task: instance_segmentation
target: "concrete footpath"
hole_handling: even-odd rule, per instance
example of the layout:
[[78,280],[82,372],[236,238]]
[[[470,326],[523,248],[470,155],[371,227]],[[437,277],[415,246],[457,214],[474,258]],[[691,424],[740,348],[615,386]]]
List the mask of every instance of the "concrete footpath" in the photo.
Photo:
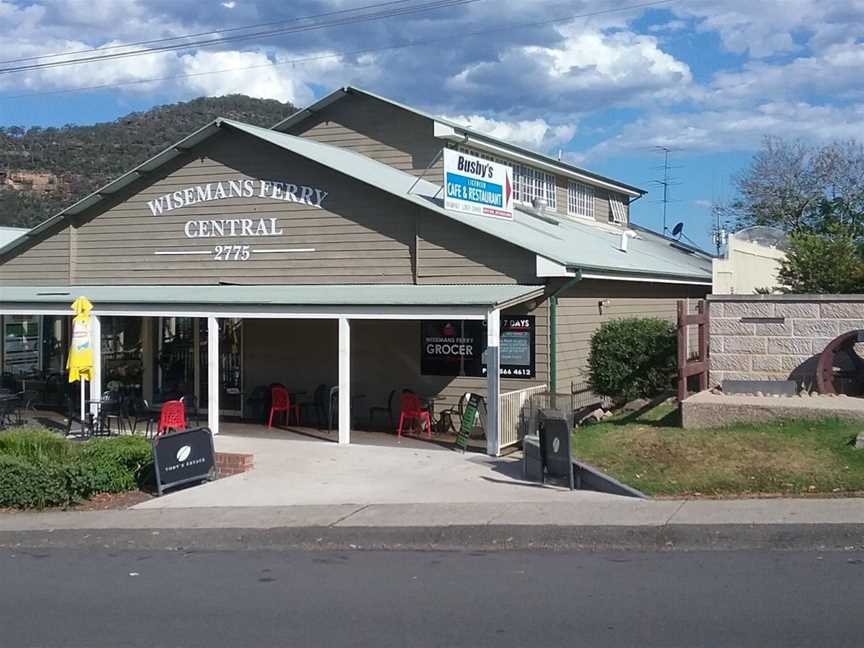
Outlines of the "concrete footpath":
[[183,549],[291,548],[350,549],[416,548],[421,549],[575,549],[684,549],[783,548],[864,549],[864,499],[648,500],[611,497],[602,501],[416,504],[381,504],[318,506],[140,509],[76,512],[27,512],[0,514],[0,547],[42,546]]

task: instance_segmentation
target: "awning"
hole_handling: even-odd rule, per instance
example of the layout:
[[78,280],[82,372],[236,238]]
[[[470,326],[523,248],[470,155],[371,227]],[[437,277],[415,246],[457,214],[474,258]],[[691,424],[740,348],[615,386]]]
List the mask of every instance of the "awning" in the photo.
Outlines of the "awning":
[[58,286],[0,287],[0,314],[71,314],[69,306],[76,297],[84,295],[94,304],[93,314],[237,317],[260,317],[404,319],[463,316],[467,318],[482,318],[490,309],[505,308],[543,295],[544,286],[508,285],[415,285],[411,284],[359,285],[176,285]]

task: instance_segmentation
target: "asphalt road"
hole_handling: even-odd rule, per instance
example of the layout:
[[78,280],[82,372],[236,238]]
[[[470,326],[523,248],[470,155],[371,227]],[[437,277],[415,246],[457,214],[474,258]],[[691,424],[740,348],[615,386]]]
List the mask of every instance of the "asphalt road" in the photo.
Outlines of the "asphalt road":
[[375,646],[445,647],[622,646],[748,646],[771,646],[864,646],[864,552],[742,552],[586,553],[299,552],[232,551],[228,552],[128,551],[62,549],[4,550],[0,554],[0,647],[164,647]]

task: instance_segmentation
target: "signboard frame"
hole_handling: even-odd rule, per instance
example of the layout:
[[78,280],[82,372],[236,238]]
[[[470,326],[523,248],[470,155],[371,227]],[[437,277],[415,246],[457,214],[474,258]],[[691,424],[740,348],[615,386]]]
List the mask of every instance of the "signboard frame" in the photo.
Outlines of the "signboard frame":
[[[422,320],[420,328],[420,363],[421,375],[446,376],[485,377],[487,373],[484,356],[487,345],[486,322],[478,320]],[[499,367],[499,374],[501,378],[530,379],[536,378],[536,315],[508,315],[501,315],[501,359]],[[504,355],[508,337],[514,333],[527,333],[529,361],[528,365],[507,363]],[[429,344],[441,344],[441,353],[437,354],[429,352]],[[448,325],[454,332],[448,336],[444,334]],[[440,330],[436,336],[434,329],[437,325]],[[444,355],[450,350],[449,357]]]
[[[207,426],[160,435],[154,438],[151,443],[153,451],[154,469],[158,497],[167,489],[189,483],[208,480],[216,467],[216,455],[212,432]],[[176,441],[182,442],[186,436],[191,439],[192,435],[206,433],[208,441],[204,448],[203,460],[197,470],[192,471],[184,470],[182,478],[167,481],[163,480],[165,468],[169,465],[168,461],[173,460],[178,465],[182,465],[179,469],[192,468],[199,465],[182,466],[186,459],[177,456]],[[169,453],[174,453],[171,460],[166,455]],[[190,445],[180,445],[181,449]],[[167,461],[165,465],[163,467],[163,459]]]
[[443,171],[444,207],[450,210],[472,215],[507,220],[514,220],[514,198],[513,169],[505,164],[450,148],[443,148]]

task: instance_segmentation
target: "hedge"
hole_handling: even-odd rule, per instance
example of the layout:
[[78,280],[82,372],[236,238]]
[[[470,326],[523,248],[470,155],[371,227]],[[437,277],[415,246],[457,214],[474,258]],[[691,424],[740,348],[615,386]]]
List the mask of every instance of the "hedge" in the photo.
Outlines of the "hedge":
[[77,444],[46,430],[34,429],[22,429],[0,434],[0,507],[27,508],[42,508],[50,506],[66,506],[100,493],[117,493],[139,489],[152,473],[152,455],[149,442],[139,437],[125,437],[97,439]]
[[637,398],[648,398],[672,390],[677,370],[676,355],[677,344],[674,324],[665,320],[654,318],[629,318],[604,322],[592,335],[589,358],[589,381],[592,388],[598,394],[610,397],[615,402],[624,402]]

